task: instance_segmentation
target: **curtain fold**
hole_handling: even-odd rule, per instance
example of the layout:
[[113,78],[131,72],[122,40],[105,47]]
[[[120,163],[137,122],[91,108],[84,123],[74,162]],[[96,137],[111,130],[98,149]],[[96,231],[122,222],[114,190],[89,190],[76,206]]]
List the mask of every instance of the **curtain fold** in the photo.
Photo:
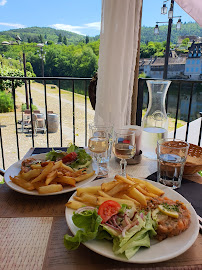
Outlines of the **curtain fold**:
[[187,13],[202,27],[202,0],[175,0],[176,3]]
[[102,0],[102,16],[101,23],[100,44],[99,59],[98,78],[96,98],[95,118],[95,122],[99,124],[111,124],[118,128],[128,124],[130,124],[131,116],[131,100],[133,92],[134,73],[136,62],[136,58],[138,45],[140,20],[142,1],[140,0]]

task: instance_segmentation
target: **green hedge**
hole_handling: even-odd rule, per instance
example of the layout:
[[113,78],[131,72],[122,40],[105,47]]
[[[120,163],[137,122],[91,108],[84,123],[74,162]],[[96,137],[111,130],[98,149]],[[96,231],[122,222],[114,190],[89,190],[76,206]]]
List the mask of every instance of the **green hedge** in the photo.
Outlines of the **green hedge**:
[[13,111],[14,107],[13,105],[13,101],[12,94],[10,93],[8,93],[0,91],[0,113],[10,112]]

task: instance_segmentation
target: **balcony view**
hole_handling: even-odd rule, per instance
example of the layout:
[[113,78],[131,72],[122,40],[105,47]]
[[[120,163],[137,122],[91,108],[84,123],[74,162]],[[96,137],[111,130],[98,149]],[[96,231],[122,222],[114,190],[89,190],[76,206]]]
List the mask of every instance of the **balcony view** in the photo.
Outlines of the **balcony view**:
[[0,195],[2,206],[0,213],[0,245],[1,249],[0,270],[96,269],[201,269],[202,261],[201,257],[202,237],[198,232],[202,230],[202,108],[202,3],[198,0],[70,0],[50,1],[0,0]]

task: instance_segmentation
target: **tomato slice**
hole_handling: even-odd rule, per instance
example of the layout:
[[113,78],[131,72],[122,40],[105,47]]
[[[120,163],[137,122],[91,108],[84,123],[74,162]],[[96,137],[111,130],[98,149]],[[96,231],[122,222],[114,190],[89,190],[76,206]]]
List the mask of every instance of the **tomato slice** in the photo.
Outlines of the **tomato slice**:
[[100,205],[99,210],[98,208],[98,213],[101,217],[102,219],[102,223],[106,223],[112,216],[118,213],[121,208],[121,205],[120,204],[116,202],[111,200],[108,200],[106,201]]
[[64,163],[71,162],[75,160],[76,160],[77,156],[78,155],[74,152],[72,152],[68,154],[62,158],[62,162]]

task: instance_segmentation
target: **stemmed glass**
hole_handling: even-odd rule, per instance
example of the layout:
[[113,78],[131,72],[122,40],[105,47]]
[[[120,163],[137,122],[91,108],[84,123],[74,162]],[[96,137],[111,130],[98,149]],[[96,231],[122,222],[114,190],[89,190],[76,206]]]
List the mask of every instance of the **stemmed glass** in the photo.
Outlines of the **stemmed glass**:
[[104,167],[103,167],[101,162],[102,156],[101,154],[107,151],[109,146],[109,141],[108,134],[106,131],[102,130],[97,130],[94,132],[92,132],[92,136],[89,138],[88,145],[89,150],[94,153],[94,156],[97,162],[99,167],[99,171],[98,175],[101,176],[106,176],[108,173],[108,169]]
[[133,157],[136,151],[135,138],[135,131],[132,131],[124,129],[120,129],[114,132],[113,148],[113,152],[116,157],[120,159],[121,175],[125,177],[126,175],[126,169],[127,163],[126,159],[129,159]]

